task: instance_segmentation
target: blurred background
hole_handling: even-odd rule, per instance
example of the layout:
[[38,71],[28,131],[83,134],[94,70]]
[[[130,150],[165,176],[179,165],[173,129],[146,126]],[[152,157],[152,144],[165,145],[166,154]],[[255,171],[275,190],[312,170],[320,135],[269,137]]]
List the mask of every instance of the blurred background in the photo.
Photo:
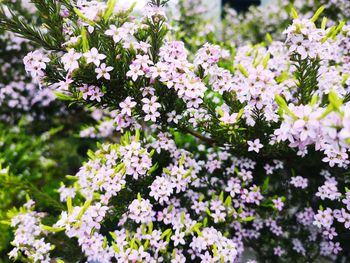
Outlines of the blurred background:
[[[247,11],[248,7],[252,5],[265,5],[274,1],[275,0],[205,0],[206,4],[211,7],[213,7],[213,13],[221,12],[220,11],[222,6],[227,5],[228,5],[240,12],[243,11]],[[134,2],[137,2],[136,8],[139,9],[143,8],[145,6],[146,0],[138,0]],[[120,1],[126,4],[126,5],[130,5],[130,0],[122,0]],[[177,0],[170,0],[171,3],[176,4]]]

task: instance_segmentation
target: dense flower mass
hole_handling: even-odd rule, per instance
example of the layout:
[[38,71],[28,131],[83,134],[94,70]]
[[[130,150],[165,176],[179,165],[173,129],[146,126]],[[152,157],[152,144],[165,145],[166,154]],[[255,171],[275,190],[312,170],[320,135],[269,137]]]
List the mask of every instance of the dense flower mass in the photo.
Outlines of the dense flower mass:
[[34,201],[30,200],[23,206],[29,211],[24,211],[15,216],[11,221],[11,226],[17,228],[15,232],[15,237],[12,245],[16,247],[9,253],[9,258],[17,258],[20,252],[22,253],[34,262],[50,262],[49,252],[52,250],[51,244],[45,242],[43,237],[48,233],[42,228],[40,220],[46,215],[34,211],[30,211],[33,207]]
[[[256,7],[241,15],[227,7],[216,30],[206,15],[208,11],[200,0],[180,1],[175,5],[165,0],[150,0],[143,10],[135,13],[132,5],[126,5],[114,0],[102,1],[79,1],[36,0],[27,6],[23,1],[6,1],[0,4],[0,28],[6,32],[0,39],[7,47],[8,51],[21,50],[21,58],[8,59],[0,57],[0,76],[10,75],[0,80],[0,119],[11,125],[19,121],[24,113],[32,121],[28,134],[35,131],[41,119],[72,138],[68,147],[60,146],[62,138],[53,138],[59,146],[49,155],[55,158],[69,159],[74,144],[80,152],[90,148],[80,169],[74,164],[56,181],[51,182],[50,174],[43,180],[32,181],[20,174],[0,176],[0,186],[13,184],[20,189],[12,202],[17,205],[27,199],[22,208],[0,213],[1,222],[13,229],[12,250],[8,251],[11,259],[26,262],[168,262],[172,263],[195,262],[322,262],[326,261],[345,262],[350,260],[349,240],[350,218],[349,160],[350,140],[350,26],[347,0],[294,1],[294,7],[286,0],[280,1],[272,8]],[[22,167],[24,160],[36,157],[18,158],[26,147],[8,146],[7,137],[0,135],[0,148],[5,144],[6,154],[0,157],[0,165]],[[45,138],[57,133],[55,129],[41,136]],[[39,17],[35,21],[26,12]],[[0,191],[0,198],[6,195],[6,191]],[[22,188],[17,185],[24,178]],[[54,109],[52,115],[45,109]],[[96,148],[90,142],[97,142]],[[319,8],[314,10],[316,1]]]

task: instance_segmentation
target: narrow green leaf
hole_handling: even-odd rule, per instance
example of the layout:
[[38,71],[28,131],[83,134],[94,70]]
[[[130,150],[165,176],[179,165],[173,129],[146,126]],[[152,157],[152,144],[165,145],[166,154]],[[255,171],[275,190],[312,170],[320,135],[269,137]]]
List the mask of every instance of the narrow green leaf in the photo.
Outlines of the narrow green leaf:
[[72,202],[72,198],[70,197],[68,197],[66,202],[67,204],[68,215],[69,214],[71,214],[73,209]]
[[319,17],[323,12],[325,10],[325,6],[323,4],[316,12],[311,19],[312,22],[316,22]]
[[88,52],[89,50],[89,45],[87,36],[87,32],[85,28],[86,27],[82,27],[81,31],[82,43],[82,49],[84,53]]
[[327,17],[323,17],[321,25],[321,29],[325,30],[327,25],[327,21],[328,21]]
[[50,226],[42,225],[42,229],[48,232],[56,233],[61,232],[65,230],[65,228],[55,228]]
[[270,34],[268,32],[266,35],[266,41],[270,43],[270,45],[273,41],[273,40]]
[[94,22],[90,20],[86,17],[84,15],[79,9],[75,8],[74,7],[74,11],[78,16],[81,20],[87,23],[92,26],[95,26],[95,22]]
[[238,63],[237,68],[244,76],[248,78],[249,76],[249,74],[247,70],[240,64],[239,65]]
[[297,11],[293,8],[295,7],[291,7],[291,12],[293,19],[297,19],[298,17]]
[[54,92],[56,91],[53,92],[56,97],[61,100],[66,101],[74,101],[75,99],[71,96],[58,92]]
[[117,0],[108,0],[107,7],[105,13],[103,17],[103,18],[106,22],[111,16],[112,15],[115,8],[115,6],[117,2]]
[[92,200],[87,200],[84,204],[82,208],[77,217],[77,220],[80,220],[81,218],[89,207],[90,207]]

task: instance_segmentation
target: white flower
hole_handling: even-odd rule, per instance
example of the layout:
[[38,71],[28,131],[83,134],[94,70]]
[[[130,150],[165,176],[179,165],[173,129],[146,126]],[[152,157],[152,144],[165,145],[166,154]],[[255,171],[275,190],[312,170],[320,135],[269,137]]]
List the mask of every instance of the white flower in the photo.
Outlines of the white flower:
[[137,80],[139,76],[143,76],[144,74],[144,72],[142,71],[140,66],[138,64],[137,66],[133,64],[131,64],[129,69],[131,69],[127,72],[127,76],[132,78],[133,81],[136,81]]
[[121,111],[122,114],[128,114],[126,115],[131,116],[131,110],[136,106],[136,102],[132,100],[132,99],[129,95],[124,101],[119,104],[119,106],[120,106],[122,110]]
[[263,146],[260,142],[260,139],[256,139],[252,142],[253,141],[249,141],[247,142],[249,146],[248,151],[256,151],[254,152],[259,153],[260,149],[264,147]]
[[142,110],[146,113],[153,113],[157,111],[157,109],[161,107],[160,103],[157,102],[157,98],[156,96],[152,96],[151,99],[145,98],[142,99],[142,101],[144,104],[142,108]]
[[96,48],[92,48],[89,52],[84,53],[84,56],[87,60],[87,64],[93,63],[98,67],[100,65],[100,61],[106,58],[106,55],[103,54],[99,54],[98,50]]
[[185,233],[183,232],[181,232],[177,229],[175,233],[171,238],[174,242],[174,246],[176,247],[180,244],[184,245],[185,244],[185,240],[184,239]]
[[95,69],[95,71],[97,74],[97,79],[100,79],[102,77],[108,80],[110,80],[110,75],[111,74],[107,73],[113,70],[113,67],[109,66],[107,67],[105,63],[102,63],[100,67]]
[[76,50],[72,48],[67,53],[62,56],[61,61],[63,63],[65,71],[71,72],[79,68],[79,65],[78,60],[81,58],[82,54],[75,51]]
[[235,124],[237,122],[237,118],[238,114],[236,113],[231,114],[231,116],[228,112],[224,112],[224,115],[219,119],[225,124]]

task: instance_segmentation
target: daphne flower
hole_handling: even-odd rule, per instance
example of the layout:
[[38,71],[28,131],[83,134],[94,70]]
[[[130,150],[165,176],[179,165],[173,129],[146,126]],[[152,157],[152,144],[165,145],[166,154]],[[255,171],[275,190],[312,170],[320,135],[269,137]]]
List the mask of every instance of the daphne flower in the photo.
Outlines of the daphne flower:
[[231,114],[231,116],[228,112],[224,112],[224,115],[219,119],[225,124],[235,124],[237,122],[237,118],[238,114],[236,113]]
[[73,48],[69,50],[68,53],[64,54],[61,59],[62,62],[66,71],[71,72],[79,68],[79,65],[78,60],[81,58],[82,54],[78,52],[76,52]]
[[115,25],[110,25],[110,28],[108,30],[107,29],[105,33],[107,36],[111,36],[113,37],[113,41],[116,43],[120,42],[120,41],[122,38],[120,33],[118,29]]
[[320,197],[323,200],[327,198],[331,200],[335,200],[340,198],[341,197],[341,193],[338,192],[337,183],[335,182],[330,181],[326,181],[323,186],[322,186],[318,188],[318,193],[317,191],[316,196]]
[[256,139],[252,142],[253,141],[249,141],[247,142],[249,146],[248,151],[256,151],[254,152],[259,153],[260,149],[264,147],[263,146],[260,142],[260,139]]
[[156,96],[152,96],[151,99],[145,98],[142,99],[142,101],[144,104],[142,108],[142,110],[146,113],[153,113],[157,111],[157,109],[161,107],[161,104],[157,102],[157,98]]
[[324,210],[318,210],[318,213],[314,216],[314,220],[313,224],[320,228],[323,227],[327,228],[328,229],[332,226],[333,222],[333,218],[332,211],[330,208],[328,208]]
[[121,111],[122,114],[128,114],[126,115],[131,116],[131,110],[136,106],[136,102],[132,100],[132,99],[129,95],[124,101],[119,104],[119,106],[120,106],[122,110]]
[[322,235],[328,238],[328,239],[333,240],[334,237],[338,236],[338,234],[335,229],[336,228],[332,227],[331,228],[324,230],[322,234],[324,234]]
[[185,241],[184,239],[185,233],[183,232],[178,231],[180,230],[176,230],[175,234],[171,237],[171,240],[175,241],[174,242],[174,246],[176,247],[180,244],[185,245]]
[[282,210],[284,206],[284,203],[280,197],[277,198],[272,200],[273,203],[275,208],[279,211],[283,211]]
[[128,75],[126,76],[132,78],[133,81],[136,81],[137,80],[139,76],[143,76],[144,74],[144,73],[141,69],[139,65],[137,65],[131,64],[130,66],[130,70],[128,71],[126,75]]
[[152,206],[149,200],[146,200],[141,198],[140,200],[138,199],[134,200],[129,206],[129,217],[137,223],[147,223],[151,221],[152,221],[152,217],[154,216],[154,211],[152,210]]
[[87,60],[87,64],[93,63],[94,64],[98,67],[100,64],[101,60],[104,60],[106,57],[106,55],[102,54],[100,54],[96,48],[92,48],[91,50],[85,53],[84,52],[84,56]]
[[147,121],[151,120],[152,122],[156,122],[157,118],[161,115],[160,114],[159,112],[150,112],[146,114],[144,120]]
[[295,186],[293,187],[304,189],[308,186],[308,179],[306,178],[304,178],[300,176],[296,176],[291,178],[291,182],[290,183]]
[[281,257],[281,256],[285,254],[285,250],[283,249],[279,246],[278,246],[274,248],[274,255]]
[[96,68],[95,71],[97,74],[97,79],[100,79],[102,77],[108,80],[110,80],[110,75],[111,74],[107,73],[113,70],[113,67],[109,66],[107,67],[105,63],[102,63],[99,68]]

